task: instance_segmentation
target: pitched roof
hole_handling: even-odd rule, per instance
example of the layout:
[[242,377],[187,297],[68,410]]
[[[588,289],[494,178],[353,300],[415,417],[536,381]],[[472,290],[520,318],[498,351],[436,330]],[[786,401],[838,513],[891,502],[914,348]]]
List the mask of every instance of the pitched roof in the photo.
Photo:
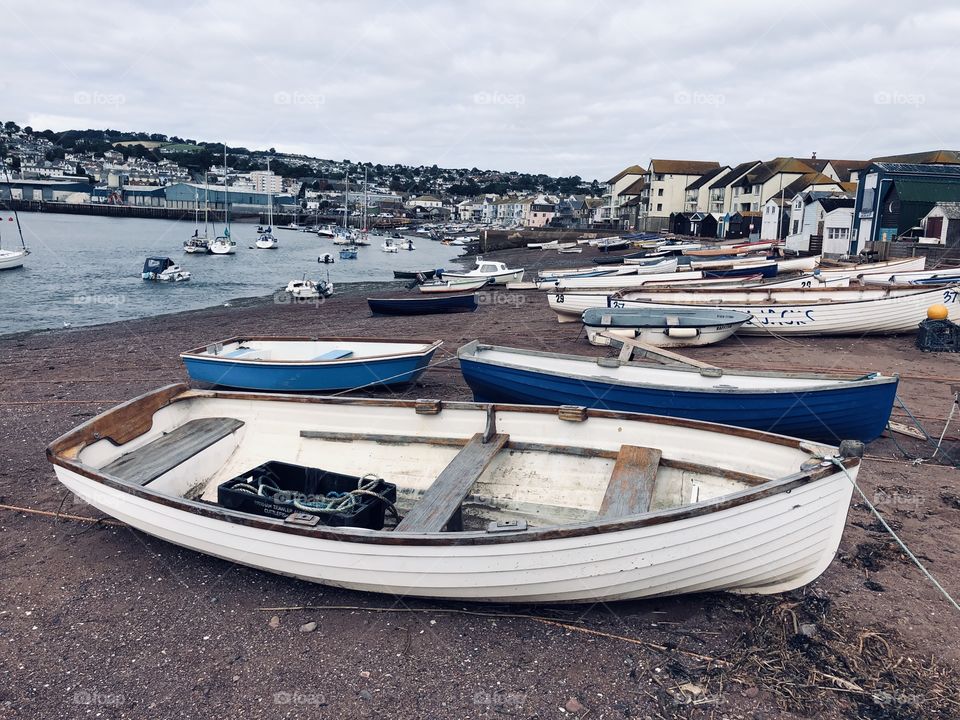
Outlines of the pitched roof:
[[781,157],[769,161],[763,162],[756,168],[739,180],[736,184],[749,185],[762,183],[779,174],[804,174],[816,171],[803,161],[793,158],[785,158]]
[[651,159],[650,166],[651,171],[655,173],[665,174],[686,175],[699,175],[719,167],[719,163],[711,161],[670,160],[662,159]]
[[960,219],[960,202],[937,202],[935,207],[941,210],[943,215],[948,218],[953,220]]
[[836,172],[842,182],[849,182],[851,177],[852,172],[861,170],[869,165],[871,161],[863,160],[846,160],[832,159],[828,162]]
[[620,193],[621,196],[628,195],[639,195],[646,186],[646,181],[645,177],[640,177]]
[[912,153],[872,158],[876,162],[892,162],[907,163],[930,164],[960,164],[960,151],[954,150],[935,150],[923,152]]
[[840,208],[855,208],[855,201],[853,198],[839,197],[828,197],[826,198],[822,198],[819,202],[825,213],[827,213]]
[[759,163],[759,161],[747,161],[736,166],[727,173],[723,174],[716,180],[709,185],[711,189],[725,186],[731,184],[743,176],[747,172]]
[[639,165],[633,165],[626,168],[608,180],[607,179],[607,184],[614,184],[627,175],[644,175],[647,171]]
[[791,198],[811,186],[826,185],[832,185],[840,187],[840,184],[832,178],[819,172],[811,172],[803,175],[786,185],[783,192],[784,197]]
[[716,178],[722,173],[727,170],[729,170],[729,166],[720,166],[701,175],[698,179],[687,185],[686,190],[694,190],[699,189],[704,185]]

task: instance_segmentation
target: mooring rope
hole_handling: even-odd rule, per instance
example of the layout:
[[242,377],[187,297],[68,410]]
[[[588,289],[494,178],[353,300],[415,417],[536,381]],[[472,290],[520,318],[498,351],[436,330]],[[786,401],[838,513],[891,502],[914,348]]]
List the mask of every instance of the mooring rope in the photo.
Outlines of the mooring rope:
[[862,500],[883,527],[894,539],[908,557],[957,611],[960,611],[960,605],[930,572],[886,521],[873,504],[837,456],[832,456],[827,459],[842,470],[860,496]]

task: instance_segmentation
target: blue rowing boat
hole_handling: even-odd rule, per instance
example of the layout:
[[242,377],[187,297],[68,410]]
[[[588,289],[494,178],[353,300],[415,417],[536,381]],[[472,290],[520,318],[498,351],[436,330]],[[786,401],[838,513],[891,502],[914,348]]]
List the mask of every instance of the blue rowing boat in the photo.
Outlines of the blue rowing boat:
[[441,341],[427,342],[345,338],[251,337],[233,338],[182,353],[181,358],[192,380],[226,387],[265,391],[305,391],[314,392],[398,385],[414,381],[425,371]]
[[367,301],[371,311],[376,314],[393,315],[416,315],[458,312],[474,312],[477,308],[477,297],[475,293],[457,295],[431,294],[406,298],[368,298]]
[[774,261],[767,264],[752,264],[732,265],[728,267],[706,268],[701,268],[705,278],[719,278],[740,277],[759,274],[766,278],[771,278],[776,276],[778,272],[778,264]]
[[713,422],[778,433],[811,440],[837,442],[845,438],[867,442],[878,438],[886,426],[896,394],[898,377],[874,373],[858,376],[741,371],[646,365],[619,361],[615,358],[594,358],[523,350],[480,344],[475,340],[458,350],[461,370],[477,401],[559,406],[564,405],[651,414]]

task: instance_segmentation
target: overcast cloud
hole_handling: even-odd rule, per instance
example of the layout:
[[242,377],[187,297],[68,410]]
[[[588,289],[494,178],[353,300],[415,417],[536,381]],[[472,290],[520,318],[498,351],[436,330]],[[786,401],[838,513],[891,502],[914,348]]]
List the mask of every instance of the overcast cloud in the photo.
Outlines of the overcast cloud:
[[958,149],[960,6],[954,2],[660,2],[348,2],[327,4],[271,2],[60,3],[3,1],[4,30],[0,47],[0,118],[43,129],[102,127],[144,131],[357,161],[507,169],[604,179],[625,166],[657,157],[737,162],[783,155],[858,158],[938,148]]

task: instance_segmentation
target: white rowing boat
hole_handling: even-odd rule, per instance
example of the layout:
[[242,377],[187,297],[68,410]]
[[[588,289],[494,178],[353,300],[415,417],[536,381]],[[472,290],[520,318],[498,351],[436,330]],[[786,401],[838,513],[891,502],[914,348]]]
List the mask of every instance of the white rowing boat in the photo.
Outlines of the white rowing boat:
[[[861,443],[846,443],[842,458],[834,448],[776,435],[687,420],[599,410],[447,402],[333,398],[192,390],[178,384],[152,392],[94,418],[53,442],[47,451],[59,480],[80,499],[135,529],[177,545],[250,567],[332,586],[406,596],[501,602],[594,602],[716,591],[769,594],[789,591],[811,582],[831,564],[840,541],[862,452]],[[355,503],[370,510],[358,527],[335,527],[322,489],[299,489],[322,470],[357,484],[337,506]],[[288,487],[264,477],[264,467],[284,468],[303,481]],[[382,514],[393,498],[402,521],[385,530]],[[381,489],[374,497],[360,495],[367,486]],[[143,552],[134,543],[123,552]]]
[[[609,307],[639,307],[664,309],[693,307],[738,310],[753,315],[753,319],[737,331],[744,336],[765,334],[819,336],[824,335],[867,335],[915,332],[920,322],[927,318],[927,309],[936,303],[947,306],[949,320],[960,321],[960,285],[930,288],[912,286],[893,286],[881,289],[839,288],[804,290],[767,290],[768,298],[757,295],[750,299],[750,289],[725,293],[712,290],[678,293],[675,300],[668,299],[668,293],[641,299],[609,299]],[[641,298],[639,294],[629,293],[630,297]]]
[[700,271],[687,271],[681,272],[667,271],[661,273],[639,274],[586,277],[562,277],[552,280],[542,280],[537,282],[537,288],[543,290],[566,290],[595,289],[602,288],[612,290],[619,290],[646,286],[649,282],[668,281],[701,280],[704,274]]
[[925,270],[926,256],[920,256],[915,258],[882,262],[858,264],[854,265],[829,263],[819,265],[815,270],[824,277],[847,277],[852,279],[877,274],[889,275],[898,273]]

